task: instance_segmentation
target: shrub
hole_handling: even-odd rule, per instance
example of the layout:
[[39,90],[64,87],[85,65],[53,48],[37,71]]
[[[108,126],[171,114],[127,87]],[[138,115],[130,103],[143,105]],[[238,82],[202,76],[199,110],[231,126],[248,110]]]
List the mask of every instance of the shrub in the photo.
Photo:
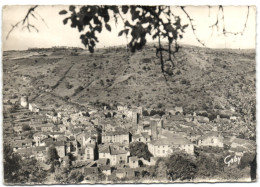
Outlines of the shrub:
[[80,92],[84,89],[82,86],[80,86],[76,89],[75,90],[74,95],[78,94]]
[[22,126],[22,130],[25,131],[30,131],[31,129],[31,127],[27,124],[23,124]]

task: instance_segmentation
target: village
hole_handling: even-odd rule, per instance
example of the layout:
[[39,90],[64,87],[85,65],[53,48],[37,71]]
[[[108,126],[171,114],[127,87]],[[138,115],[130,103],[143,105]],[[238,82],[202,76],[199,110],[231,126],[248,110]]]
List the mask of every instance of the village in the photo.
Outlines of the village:
[[[61,167],[69,167],[73,170],[80,171],[84,177],[85,182],[96,180],[101,172],[104,175],[107,182],[114,178],[119,179],[127,178],[132,180],[143,172],[148,170],[150,166],[155,166],[158,159],[168,157],[176,152],[183,153],[195,158],[196,150],[206,148],[224,150],[234,154],[240,158],[246,153],[251,152],[255,152],[255,142],[251,140],[239,138],[239,127],[241,120],[239,116],[232,116],[229,118],[222,118],[218,115],[215,119],[211,120],[208,117],[197,115],[195,110],[192,114],[184,114],[182,107],[167,108],[163,111],[148,110],[140,106],[130,106],[123,103],[119,103],[115,106],[90,107],[84,110],[80,110],[73,107],[64,107],[64,110],[46,109],[38,103],[30,102],[27,96],[23,95],[11,101],[4,101],[4,107],[9,106],[13,106],[12,114],[4,115],[4,143],[12,147],[13,152],[18,153],[23,159],[34,158],[38,161],[45,170],[49,170],[51,165],[48,161],[48,152],[53,149],[58,155],[58,161]],[[140,157],[131,151],[131,146],[140,146],[140,144],[148,149],[143,151],[149,152],[149,158]],[[230,162],[224,161],[228,168]]]

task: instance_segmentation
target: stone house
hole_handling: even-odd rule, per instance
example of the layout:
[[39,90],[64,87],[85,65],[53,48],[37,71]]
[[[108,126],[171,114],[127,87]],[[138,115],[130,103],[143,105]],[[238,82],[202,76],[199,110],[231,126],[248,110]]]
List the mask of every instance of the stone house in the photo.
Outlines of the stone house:
[[46,146],[36,146],[38,147],[34,147],[32,150],[32,153],[36,159],[37,160],[43,162],[47,161],[46,160],[47,153],[46,148]]
[[91,143],[85,145],[85,150],[84,154],[85,152],[84,160],[93,160],[93,162],[96,158],[96,145],[90,144]]
[[101,172],[107,176],[111,175],[111,167],[109,166],[101,166],[100,169]]
[[39,133],[35,133],[33,136],[33,141],[34,141],[36,146],[40,146],[40,142],[45,139],[49,137],[48,136],[47,134],[42,132],[37,132]]
[[135,142],[141,142],[146,143],[151,141],[151,137],[152,136],[148,135],[148,133],[142,133],[138,134],[132,136],[132,141]]
[[132,168],[136,168],[140,167],[139,163],[139,159],[135,156],[136,157],[129,157],[129,167]]
[[110,160],[111,159],[110,148],[109,144],[102,144],[104,145],[99,145],[98,147],[99,159],[109,159]]
[[121,178],[119,179],[124,178],[125,178],[125,177],[130,179],[135,177],[136,175],[136,170],[133,168],[119,168],[121,169],[117,169],[116,172],[116,177]]
[[125,131],[109,131],[111,132],[106,132],[102,133],[102,143],[113,143],[117,142],[120,143],[129,144],[130,142],[130,133]]
[[111,156],[110,163],[112,165],[126,165],[128,162],[128,157],[130,154],[130,152],[122,149],[115,148],[111,148],[111,154],[110,152]]
[[172,138],[163,138],[149,142],[148,143],[148,149],[154,156],[155,157],[166,157],[170,155],[174,150],[182,150],[189,154],[193,155],[194,153],[194,144],[193,144],[188,140],[186,138],[180,137],[174,137]]
[[36,104],[32,103],[29,103],[29,109],[31,112],[35,112],[36,113],[40,112],[40,108],[38,108]]
[[198,146],[207,146],[220,147],[224,147],[224,139],[222,135],[221,134],[221,133],[215,131],[211,131],[213,132],[210,132],[202,136],[198,139]]

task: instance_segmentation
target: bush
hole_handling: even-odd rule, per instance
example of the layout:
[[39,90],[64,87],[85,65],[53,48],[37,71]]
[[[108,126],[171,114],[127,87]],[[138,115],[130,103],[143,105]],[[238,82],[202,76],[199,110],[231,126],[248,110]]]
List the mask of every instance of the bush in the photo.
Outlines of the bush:
[[66,88],[68,89],[70,89],[74,86],[68,83],[70,82],[66,82]]
[[181,82],[181,84],[186,84],[190,82],[185,79],[182,79]]
[[80,86],[76,89],[75,90],[74,95],[78,94],[80,92],[84,89],[82,86]]
[[31,129],[31,127],[27,124],[23,124],[22,129],[24,131],[30,131]]
[[149,115],[148,111],[144,110],[142,114],[144,115],[142,116],[149,116]]
[[129,149],[131,156],[137,156],[139,158],[144,158],[146,160],[150,160],[150,156],[151,157],[153,156],[148,149],[148,147],[145,143],[141,142],[134,142],[130,144]]
[[162,103],[158,103],[157,107],[160,108],[164,107],[163,106],[163,104]]

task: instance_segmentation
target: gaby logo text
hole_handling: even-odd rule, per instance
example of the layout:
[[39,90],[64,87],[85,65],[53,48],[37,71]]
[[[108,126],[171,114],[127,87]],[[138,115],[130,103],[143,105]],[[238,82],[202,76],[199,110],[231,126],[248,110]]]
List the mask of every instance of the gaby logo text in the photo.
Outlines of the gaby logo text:
[[228,167],[233,163],[241,164],[240,163],[241,157],[236,156],[236,154],[233,158],[231,155],[229,155],[225,157],[224,162],[224,163],[228,165]]

